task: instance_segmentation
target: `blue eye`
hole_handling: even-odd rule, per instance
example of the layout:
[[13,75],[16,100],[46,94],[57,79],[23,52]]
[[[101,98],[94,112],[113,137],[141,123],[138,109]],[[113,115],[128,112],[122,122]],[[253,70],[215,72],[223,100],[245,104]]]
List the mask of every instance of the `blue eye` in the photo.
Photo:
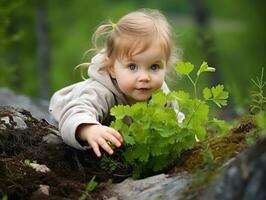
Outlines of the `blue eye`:
[[152,71],[156,71],[156,70],[160,69],[160,65],[158,64],[154,64],[150,66],[150,68]]
[[137,69],[137,65],[135,63],[131,63],[126,66],[132,71],[136,70]]

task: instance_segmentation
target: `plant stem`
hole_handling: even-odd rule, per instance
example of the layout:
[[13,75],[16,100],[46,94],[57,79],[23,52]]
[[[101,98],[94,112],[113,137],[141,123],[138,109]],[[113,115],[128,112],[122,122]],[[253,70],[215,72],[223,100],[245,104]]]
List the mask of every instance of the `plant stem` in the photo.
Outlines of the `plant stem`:
[[199,108],[202,103],[200,101],[197,106],[196,104],[196,106],[194,110],[187,123],[186,128],[188,128],[190,122],[194,116],[194,115]]
[[197,99],[197,91],[196,84],[198,80],[198,78],[197,76],[195,83],[189,75],[188,76],[187,74],[188,78],[192,84],[193,85],[195,98]]

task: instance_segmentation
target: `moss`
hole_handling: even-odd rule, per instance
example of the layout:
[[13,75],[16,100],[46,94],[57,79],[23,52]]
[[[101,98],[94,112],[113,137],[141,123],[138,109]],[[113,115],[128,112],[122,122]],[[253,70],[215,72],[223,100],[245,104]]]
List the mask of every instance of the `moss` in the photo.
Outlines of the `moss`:
[[198,195],[204,188],[208,186],[211,181],[218,175],[223,166],[230,158],[234,157],[239,153],[248,147],[247,138],[248,134],[258,134],[258,130],[256,126],[255,121],[253,116],[244,116],[240,121],[238,126],[232,129],[224,136],[219,136],[211,135],[205,140],[199,143],[192,149],[183,153],[180,158],[178,162],[171,172],[172,173],[177,173],[182,171],[186,171],[194,177],[193,182],[184,192],[184,196],[189,196],[193,199],[192,194]]

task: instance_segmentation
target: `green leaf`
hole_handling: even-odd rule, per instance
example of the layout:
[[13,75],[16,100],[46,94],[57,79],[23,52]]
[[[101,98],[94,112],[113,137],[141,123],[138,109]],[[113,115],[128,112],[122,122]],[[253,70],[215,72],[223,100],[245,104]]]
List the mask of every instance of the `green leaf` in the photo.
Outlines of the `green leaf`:
[[198,128],[195,130],[196,134],[197,137],[200,141],[205,139],[206,133],[205,127],[204,129],[202,126],[199,126],[194,128]]
[[215,72],[215,68],[211,67],[208,66],[207,62],[204,61],[201,65],[197,73],[197,75],[198,77],[201,73],[206,72]]
[[149,130],[145,129],[142,128],[142,126],[136,123],[133,123],[130,127],[129,131],[133,133],[131,134],[135,136],[133,136],[134,138],[134,140],[140,144],[141,143],[146,143],[149,136]]
[[224,120],[220,120],[216,118],[213,118],[212,122],[211,120],[211,125],[217,126],[215,127],[218,129],[218,133],[221,135],[223,135],[229,132],[230,127],[229,126]]
[[185,92],[185,91],[180,90],[178,91],[172,91],[169,95],[168,93],[169,99],[171,99],[175,100],[179,103],[179,107],[182,108],[187,104],[190,99],[190,97],[189,93]]
[[142,117],[143,115],[144,110],[147,108],[147,103],[145,102],[139,102],[131,106],[129,110],[127,110],[127,115],[130,116],[137,118],[137,119]]
[[126,144],[133,145],[135,144],[135,140],[134,139],[132,136],[126,134],[122,134],[123,136],[123,138]]
[[266,118],[266,112],[261,111],[261,112],[256,115],[256,120],[258,127],[262,129],[262,133],[266,134],[266,122],[265,124]]
[[229,95],[230,94],[226,91],[224,91],[224,86],[219,84],[220,85],[215,86],[217,87],[212,87],[211,89],[213,97],[212,99],[217,106],[220,107],[227,105],[227,99]]
[[178,73],[185,75],[189,75],[192,70],[193,72],[194,66],[194,65],[189,62],[180,62],[176,64],[176,68],[175,68]]
[[132,163],[131,162],[138,160],[142,162],[147,162],[149,157],[149,149],[147,149],[147,145],[146,145],[141,144],[136,147],[135,145],[135,147],[130,149],[124,153],[125,158],[128,162]]
[[26,167],[29,167],[31,163],[32,162],[28,159],[25,159],[24,162],[23,162]]
[[95,180],[95,176],[93,176],[91,180],[89,182],[86,187],[86,191],[91,192],[94,190],[96,189],[94,188],[96,188],[98,184]]
[[227,105],[227,101],[229,94],[227,91],[224,91],[224,86],[220,84],[216,86],[215,86],[210,89],[206,87],[203,91],[203,96],[205,100],[210,100],[214,102],[217,106],[221,108],[223,106]]
[[212,96],[211,90],[210,89],[206,87],[207,88],[204,88],[203,92],[203,96],[205,100],[207,100],[211,98]]
[[144,147],[143,148],[139,148],[140,153],[138,157],[139,161],[144,162],[148,162],[150,152],[149,149],[148,149]]
[[116,119],[122,119],[127,115],[128,115],[130,108],[128,105],[124,106],[125,105],[117,105],[119,106],[114,106],[111,110],[110,112],[113,117],[114,115]]
[[153,94],[149,104],[153,106],[157,106],[160,107],[165,105],[166,101],[166,94],[161,90],[159,90],[154,93]]

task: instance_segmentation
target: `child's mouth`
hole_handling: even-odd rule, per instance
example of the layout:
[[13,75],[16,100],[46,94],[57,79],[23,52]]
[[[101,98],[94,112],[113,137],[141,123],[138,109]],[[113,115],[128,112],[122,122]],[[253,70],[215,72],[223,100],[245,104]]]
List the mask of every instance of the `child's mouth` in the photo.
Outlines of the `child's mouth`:
[[150,88],[137,88],[136,90],[141,93],[146,93],[150,91]]
[[143,91],[147,91],[151,89],[149,88],[137,88],[137,90]]

